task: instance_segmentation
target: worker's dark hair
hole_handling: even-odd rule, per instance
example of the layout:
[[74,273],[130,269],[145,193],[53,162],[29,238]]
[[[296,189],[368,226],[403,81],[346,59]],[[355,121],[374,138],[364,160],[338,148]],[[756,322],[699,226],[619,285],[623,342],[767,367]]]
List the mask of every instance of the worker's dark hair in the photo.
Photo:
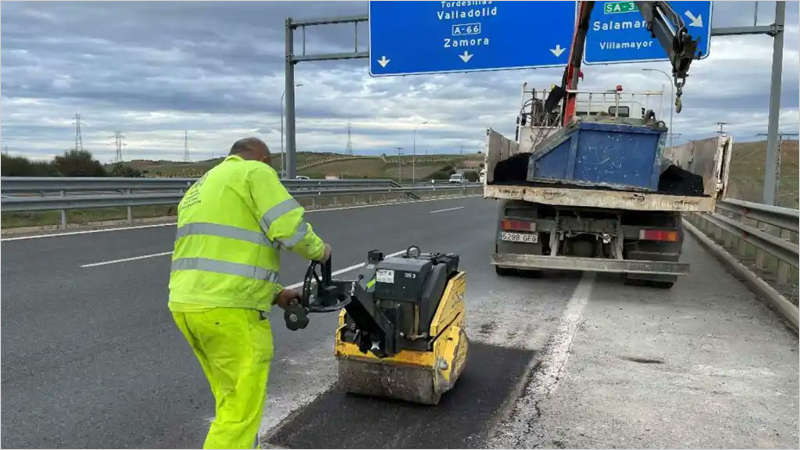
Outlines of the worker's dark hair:
[[244,138],[237,141],[233,144],[230,150],[229,155],[238,155],[258,151],[261,146],[264,146],[269,154],[268,146],[261,140],[257,138],[253,137],[247,137],[249,138]]

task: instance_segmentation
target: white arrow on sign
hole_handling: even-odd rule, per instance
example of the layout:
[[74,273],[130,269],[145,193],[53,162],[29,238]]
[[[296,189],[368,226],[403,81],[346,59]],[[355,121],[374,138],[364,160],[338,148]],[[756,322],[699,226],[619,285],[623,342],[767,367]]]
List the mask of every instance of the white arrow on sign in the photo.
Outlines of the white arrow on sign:
[[468,51],[465,51],[462,55],[458,55],[463,61],[463,62],[467,63],[474,55],[468,53]]
[[695,17],[689,10],[685,11],[685,15],[691,20],[691,23],[689,23],[689,26],[696,27],[702,27],[703,25],[702,18],[702,14],[699,15]]
[[559,45],[561,44],[557,44],[555,48],[550,50],[556,57],[560,57],[563,52],[566,51],[566,48],[563,48]]
[[383,57],[379,60],[376,61],[381,65],[381,67],[385,68],[386,66],[390,61],[390,59],[388,59],[384,56],[381,56]]

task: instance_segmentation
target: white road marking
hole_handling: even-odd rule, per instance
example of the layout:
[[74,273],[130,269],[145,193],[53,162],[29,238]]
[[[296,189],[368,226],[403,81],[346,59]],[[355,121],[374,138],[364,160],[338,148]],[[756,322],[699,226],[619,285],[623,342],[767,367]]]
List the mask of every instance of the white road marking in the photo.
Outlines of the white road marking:
[[[4,238],[0,239],[1,242],[49,238],[79,235],[97,233],[143,229],[176,225],[176,221],[167,223],[144,225],[125,227],[101,229],[49,234]],[[454,200],[468,198],[481,197],[482,194],[473,195],[458,197],[450,197],[410,201],[395,203],[389,203],[349,206],[343,207],[306,210],[306,213],[311,213],[375,207],[388,206],[396,206],[417,203],[447,200]]]
[[[356,264],[336,271],[332,272],[332,276],[338,275],[363,267],[367,262],[361,262],[363,263]],[[296,289],[302,287],[303,282],[299,282],[289,286],[285,286],[286,289]],[[386,257],[390,257],[397,256],[406,252],[406,250],[402,250],[383,256]]]
[[87,268],[107,265],[125,262],[145,259],[162,256],[170,255],[174,252],[170,251],[169,252],[165,252],[134,257],[115,260],[101,262],[89,264],[81,265],[80,268]]
[[[547,343],[542,353],[540,370],[534,373],[530,382],[518,398],[508,421],[496,429],[490,439],[489,448],[532,448],[539,438],[532,427],[539,413],[539,404],[555,390],[563,376],[569,358],[577,328],[581,321],[582,315],[590,296],[595,280],[595,272],[584,272],[581,279],[566,306],[557,330]],[[533,358],[528,368],[529,372],[535,369],[537,359]],[[526,430],[525,436],[520,435],[519,430]]]
[[[159,253],[139,256],[135,257],[120,259],[101,262],[81,265],[80,268],[88,268],[133,261],[145,259],[162,256],[171,255],[173,251]],[[367,263],[363,262],[358,264],[357,264],[332,272],[332,275],[339,275],[362,267]],[[384,256],[387,257],[391,257],[399,255],[405,252],[407,250],[402,250]],[[293,289],[301,287],[303,283],[299,282],[289,286],[285,288]]]
[[78,235],[118,231],[125,231],[130,230],[143,229],[176,225],[175,221],[170,223],[166,223],[145,225],[127,227],[103,229],[87,230],[71,232],[48,234],[39,235],[4,238],[0,239],[0,242],[24,240],[37,239],[43,238],[58,237]]
[[567,305],[561,319],[558,329],[545,349],[545,355],[542,361],[543,370],[537,373],[529,388],[529,392],[537,400],[542,399],[551,393],[557,384],[565,367],[570,354],[575,334],[583,312],[588,301],[594,284],[595,276],[594,272],[584,272],[582,277]]
[[456,207],[438,210],[432,211],[430,211],[430,214],[453,211],[463,209],[466,207],[462,206],[460,207]]

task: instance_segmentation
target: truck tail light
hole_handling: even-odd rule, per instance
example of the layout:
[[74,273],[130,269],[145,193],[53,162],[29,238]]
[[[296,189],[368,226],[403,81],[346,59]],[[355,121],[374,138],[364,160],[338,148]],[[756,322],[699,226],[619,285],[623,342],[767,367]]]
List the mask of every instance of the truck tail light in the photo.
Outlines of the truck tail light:
[[678,231],[662,230],[643,230],[645,229],[639,231],[639,239],[642,240],[659,241],[678,242]]
[[532,232],[536,231],[536,224],[533,222],[528,222],[513,220],[501,220],[501,226],[502,230],[507,231],[515,231]]

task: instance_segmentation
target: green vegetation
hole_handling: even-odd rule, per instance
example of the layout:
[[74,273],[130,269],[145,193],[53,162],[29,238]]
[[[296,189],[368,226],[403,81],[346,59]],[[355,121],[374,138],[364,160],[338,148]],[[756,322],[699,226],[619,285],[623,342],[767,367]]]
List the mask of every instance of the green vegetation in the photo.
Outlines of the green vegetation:
[[106,172],[103,166],[99,161],[95,160],[90,152],[81,150],[68,150],[63,155],[55,157],[52,161],[32,161],[25,157],[2,155],[2,161],[0,161],[2,168],[2,176],[54,176],[77,177],[92,177],[105,176]]
[[[764,173],[766,150],[766,141],[734,143],[730,167],[728,197],[761,203],[763,195]],[[778,185],[778,206],[798,208],[798,140],[787,140],[782,142],[781,155],[781,170]]]
[[[36,226],[56,226],[60,224],[60,211],[46,211],[44,212],[25,212],[3,213],[0,222],[1,229]],[[98,222],[123,220],[127,219],[127,208],[104,208],[67,211],[67,223],[72,224],[86,224]],[[177,205],[155,205],[153,206],[139,206],[134,208],[134,215],[135,219],[175,216]]]
[[[50,162],[33,162],[23,157],[10,157],[3,155],[2,166],[3,176],[98,176],[131,177],[199,177],[221,162],[223,157],[197,162],[188,162],[136,160],[104,167],[91,158],[91,153],[70,151]],[[318,179],[333,176],[344,178],[384,178],[398,180],[398,157],[358,157],[329,153],[304,153],[298,153],[299,174]],[[417,155],[415,167],[416,179],[422,181],[433,179],[446,181],[456,169],[463,170],[468,180],[477,180],[478,172],[483,164],[483,155]],[[52,226],[60,224],[60,213],[55,211],[33,213],[23,212],[2,214],[1,225],[3,229],[30,226]],[[67,211],[69,224],[80,224],[127,219],[126,208],[107,208],[105,209],[75,210]],[[135,219],[175,215],[174,206],[149,206],[134,208]],[[399,162],[402,166],[402,182],[410,182],[412,173],[411,156],[402,156]],[[280,154],[273,155],[272,168],[280,169]],[[319,200],[323,203],[332,200]]]
[[[297,158],[298,174],[316,179],[320,179],[330,176],[342,178],[380,178],[397,179],[399,172],[397,156],[381,156],[377,157],[361,156],[353,156],[331,153],[321,153],[299,152]],[[483,162],[483,155],[421,155],[416,157],[415,172],[417,180],[448,179],[451,172],[443,177],[442,173],[454,168],[479,170]],[[209,160],[196,162],[188,162],[136,160],[125,163],[125,166],[140,172],[144,177],[198,177],[221,162],[223,157]],[[401,156],[402,181],[410,181],[412,173],[412,156]],[[272,165],[277,171],[281,165],[281,154],[272,154]]]

